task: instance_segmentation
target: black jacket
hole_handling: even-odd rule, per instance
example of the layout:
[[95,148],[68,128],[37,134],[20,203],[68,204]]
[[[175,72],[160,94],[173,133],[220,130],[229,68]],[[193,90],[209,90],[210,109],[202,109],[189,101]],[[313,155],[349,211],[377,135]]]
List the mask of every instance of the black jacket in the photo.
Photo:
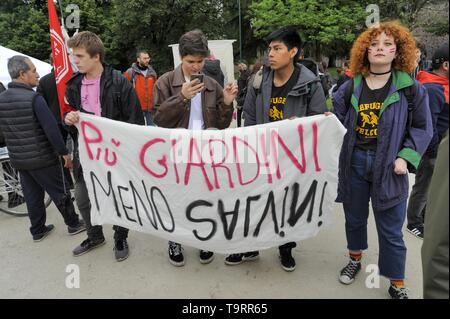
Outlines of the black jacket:
[[[101,116],[114,120],[125,122],[133,124],[144,125],[144,119],[139,100],[131,83],[118,71],[106,65],[100,79],[100,94]],[[69,105],[83,112],[81,101],[81,85],[84,74],[77,72],[72,77],[67,83],[66,91],[65,95]]]
[[4,137],[8,150],[11,163],[16,169],[30,170],[44,168],[58,164],[58,156],[47,137],[36,116],[33,105],[35,97],[38,95],[32,88],[24,84],[16,83],[13,82],[9,84],[9,89],[0,95],[0,132]]
[[37,88],[37,92],[43,96],[47,103],[58,124],[61,124],[61,115],[59,102],[54,71],[53,69],[52,72],[44,76],[40,79],[39,84]]

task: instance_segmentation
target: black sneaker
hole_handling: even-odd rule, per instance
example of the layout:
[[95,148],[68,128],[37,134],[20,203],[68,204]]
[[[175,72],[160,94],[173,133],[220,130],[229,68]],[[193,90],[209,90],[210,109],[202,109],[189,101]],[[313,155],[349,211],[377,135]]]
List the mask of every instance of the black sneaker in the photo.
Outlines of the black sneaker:
[[254,251],[250,252],[233,254],[228,255],[225,259],[225,264],[230,265],[237,265],[242,263],[245,261],[252,261],[258,259],[259,255],[259,251]]
[[18,206],[24,203],[25,202],[25,198],[22,196],[16,193],[15,193],[11,195],[10,195],[8,199],[8,208],[13,208]]
[[280,248],[279,251],[280,254],[279,257],[281,264],[282,268],[286,271],[290,272],[295,270],[296,266],[296,264],[295,260],[292,256],[292,248]]
[[342,269],[340,273],[339,280],[342,283],[347,285],[351,284],[354,280],[357,274],[361,269],[361,262],[350,260],[348,264]]
[[424,233],[424,227],[422,226],[412,227],[414,226],[408,226],[407,225],[406,230],[415,236],[421,239],[423,239]]
[[78,256],[82,255],[92,250],[105,244],[105,240],[104,238],[100,240],[96,241],[91,241],[89,238],[85,240],[78,246],[73,250],[73,256],[77,257]]
[[169,246],[168,250],[169,256],[169,262],[173,265],[179,267],[184,265],[185,263],[184,257],[182,253],[183,249],[180,244],[171,242],[169,242]]
[[76,226],[68,226],[68,234],[70,235],[74,235],[86,230],[86,226],[84,221],[83,220],[79,220]]
[[122,261],[128,258],[129,254],[129,250],[127,241],[125,240],[127,239],[121,239],[123,240],[119,240],[115,241],[115,248],[114,246],[115,257],[116,261]]
[[247,252],[243,254],[243,261],[251,261],[255,260],[259,258],[259,251],[250,251],[252,252]]
[[199,256],[200,262],[200,263],[204,264],[208,264],[213,261],[214,257],[214,253],[209,251],[200,250]]
[[409,299],[408,293],[408,289],[404,287],[399,288],[394,285],[391,284],[388,291],[392,299]]
[[228,265],[237,265],[242,263],[243,261],[243,253],[239,253],[235,254],[232,254],[228,255],[225,259],[225,264]]
[[54,225],[50,224],[46,226],[45,225],[46,229],[44,232],[37,234],[33,235],[33,241],[35,242],[39,242],[43,240],[46,237],[53,231],[54,227]]

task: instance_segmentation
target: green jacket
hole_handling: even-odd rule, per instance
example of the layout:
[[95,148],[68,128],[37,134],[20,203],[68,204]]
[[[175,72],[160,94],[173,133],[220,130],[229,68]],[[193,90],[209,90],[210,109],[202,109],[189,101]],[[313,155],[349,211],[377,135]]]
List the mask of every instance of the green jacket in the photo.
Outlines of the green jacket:
[[424,228],[424,239],[422,249],[422,255],[424,298],[443,299],[449,299],[449,171],[448,167],[449,159],[449,137],[447,132],[440,145],[427,200],[427,211]]

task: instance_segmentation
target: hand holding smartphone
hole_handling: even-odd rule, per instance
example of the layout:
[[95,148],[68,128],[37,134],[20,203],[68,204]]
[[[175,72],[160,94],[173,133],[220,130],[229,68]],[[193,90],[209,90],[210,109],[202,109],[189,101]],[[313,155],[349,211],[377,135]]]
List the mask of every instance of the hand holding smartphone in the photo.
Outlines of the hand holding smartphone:
[[201,74],[194,74],[190,76],[190,81],[192,82],[196,79],[200,80],[199,81],[199,83],[203,83],[203,76],[205,75]]

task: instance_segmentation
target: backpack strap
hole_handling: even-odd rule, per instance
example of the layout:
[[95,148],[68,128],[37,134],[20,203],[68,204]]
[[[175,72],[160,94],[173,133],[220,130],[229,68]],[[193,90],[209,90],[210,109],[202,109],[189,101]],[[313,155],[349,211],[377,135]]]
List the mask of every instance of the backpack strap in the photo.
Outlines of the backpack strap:
[[[408,113],[406,127],[404,135],[404,139],[409,136],[409,133],[412,126],[412,122],[414,107],[414,101],[416,97],[416,84],[417,86],[416,80],[413,85],[407,87],[402,90],[404,94],[408,104]],[[407,162],[407,168],[410,173],[414,173],[415,174],[417,170],[416,169],[411,163]]]
[[256,73],[254,77],[252,85],[255,90],[255,94],[258,95],[259,92],[262,84],[263,76],[263,65]]
[[416,83],[415,83],[411,86],[409,86],[402,90],[407,100],[408,106],[408,111],[407,126],[407,130],[411,129],[412,123],[412,115],[414,108],[414,102],[416,95]]
[[308,90],[308,92],[306,96],[307,101],[306,102],[307,107],[309,107],[312,97],[312,92],[316,89],[317,85],[317,83],[321,83],[320,79],[315,80],[317,81],[313,81],[307,84]]
[[344,98],[345,104],[347,107],[348,110],[351,106],[351,99],[354,88],[354,83],[353,79],[349,79],[348,81],[351,81],[351,84],[346,87],[344,94]]
[[132,67],[131,74],[131,81],[133,85],[133,88],[137,87],[136,86],[136,79],[137,73]]

